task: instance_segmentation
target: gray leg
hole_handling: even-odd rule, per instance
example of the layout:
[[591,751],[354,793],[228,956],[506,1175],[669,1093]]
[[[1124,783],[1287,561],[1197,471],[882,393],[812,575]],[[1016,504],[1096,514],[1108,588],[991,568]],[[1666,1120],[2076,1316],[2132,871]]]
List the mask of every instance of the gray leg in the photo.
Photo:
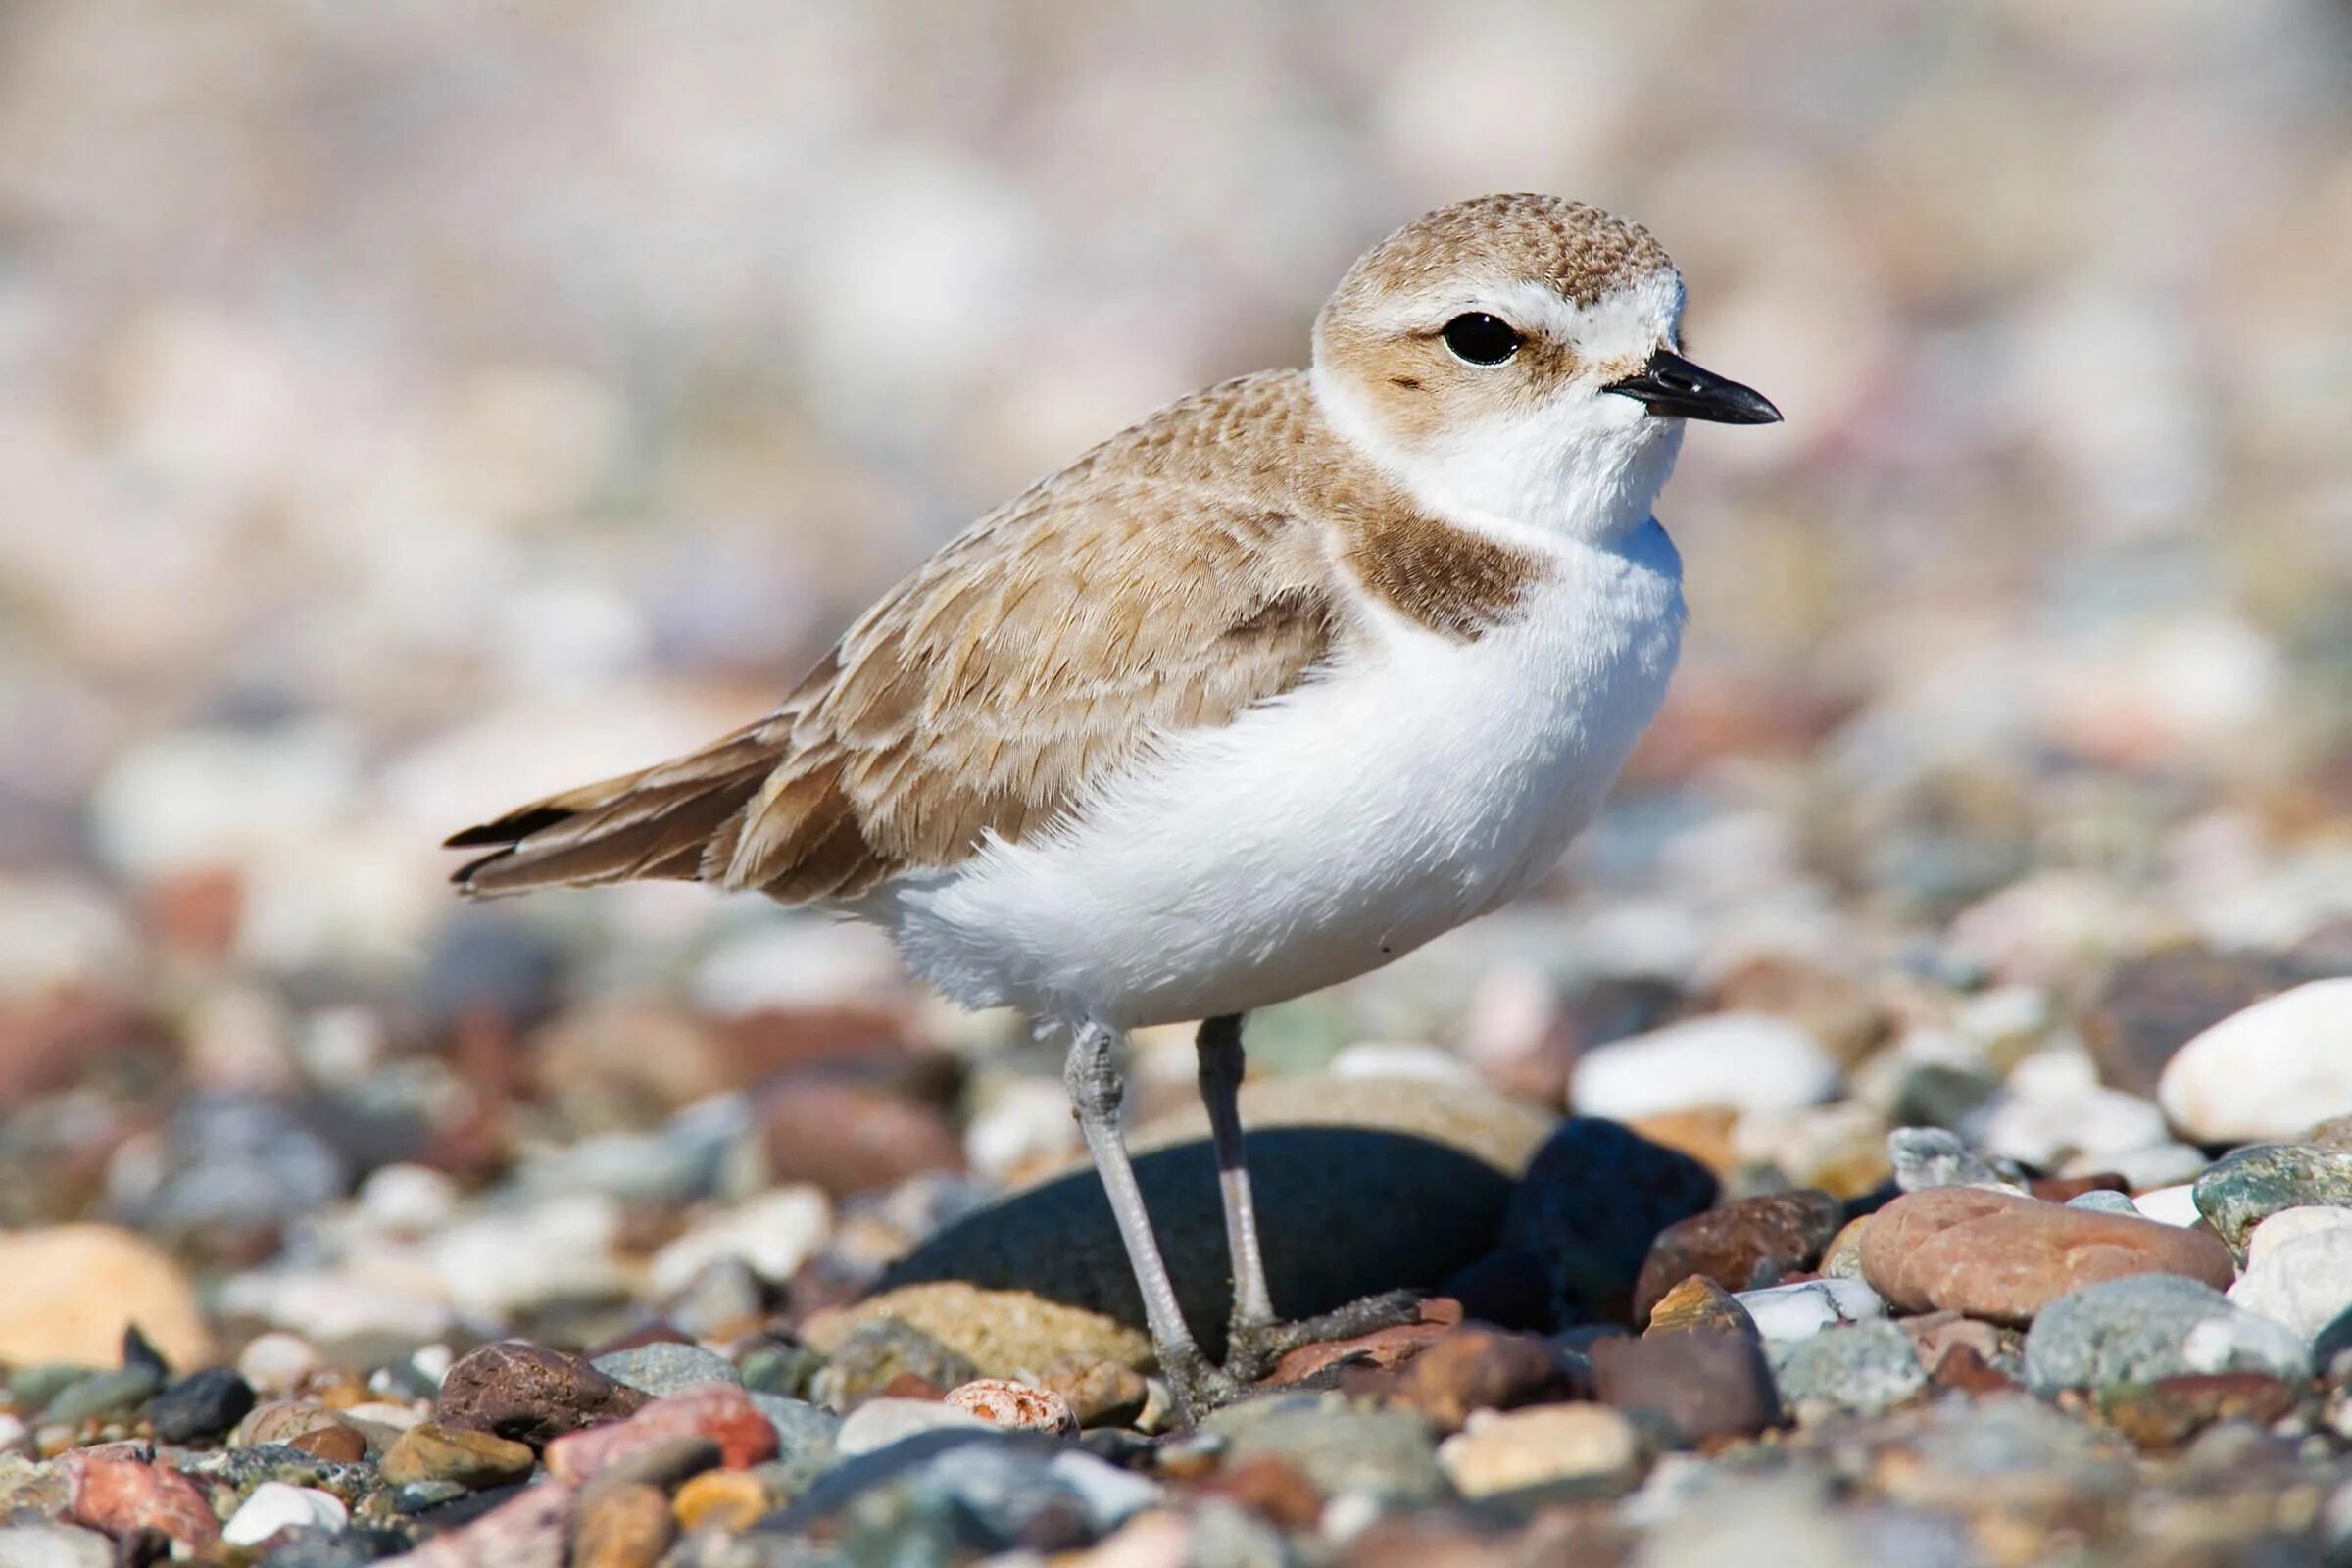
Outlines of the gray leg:
[[1243,1018],[1238,1014],[1204,1020],[1198,1034],[1199,1088],[1207,1110],[1218,1172],[1233,1278],[1231,1335],[1237,1342],[1275,1323],[1257,1228],[1238,1103],[1238,1091],[1244,1076]]
[[1172,1382],[1182,1379],[1205,1363],[1186,1323],[1150,1222],[1117,1121],[1124,1088],[1113,1061],[1114,1036],[1106,1027],[1091,1022],[1075,1030],[1065,1067],[1065,1080],[1076,1115],[1102,1180],[1141,1294],[1156,1354]]

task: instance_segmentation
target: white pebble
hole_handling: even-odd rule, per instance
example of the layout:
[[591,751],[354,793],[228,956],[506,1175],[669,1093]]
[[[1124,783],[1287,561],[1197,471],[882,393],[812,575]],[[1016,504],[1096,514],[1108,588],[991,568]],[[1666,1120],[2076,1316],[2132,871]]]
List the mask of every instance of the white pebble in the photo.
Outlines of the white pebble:
[[2309,1342],[2339,1315],[2352,1308],[2352,1209],[2311,1206],[2283,1210],[2265,1219],[2251,1235],[2246,1272],[2227,1293],[2235,1304],[2279,1323]]
[[229,1545],[251,1546],[266,1542],[281,1530],[292,1527],[307,1527],[338,1532],[349,1525],[349,1510],[340,1499],[322,1491],[272,1481],[260,1484],[222,1528],[222,1540]]
[[1766,1341],[1790,1342],[1807,1339],[1829,1327],[1886,1316],[1885,1299],[1861,1279],[1825,1278],[1735,1294]]
[[833,1231],[830,1202],[820,1188],[798,1183],[761,1194],[694,1228],[662,1248],[653,1260],[650,1273],[657,1292],[665,1295],[681,1291],[714,1261],[736,1257],[771,1284],[785,1282],[825,1244]]
[[2195,1225],[2202,1217],[2194,1203],[2193,1185],[2185,1183],[2137,1195],[2133,1200],[2134,1205],[2142,1216],[2169,1224],[2184,1227]]
[[968,1429],[995,1432],[997,1428],[973,1415],[939,1401],[883,1396],[872,1398],[858,1406],[844,1420],[836,1439],[835,1451],[844,1458],[874,1451],[920,1433],[945,1428]]
[[446,1221],[456,1210],[461,1198],[457,1185],[447,1174],[422,1165],[396,1163],[377,1169],[363,1182],[357,1196],[360,1214],[372,1229],[388,1234],[413,1237],[424,1235]]
[[1725,1106],[1743,1111],[1791,1109],[1817,1103],[1838,1089],[1838,1064],[1810,1034],[1787,1020],[1761,1013],[1726,1013],[1693,1019],[1595,1048],[1581,1055],[1572,1073],[1571,1102],[1578,1113],[1624,1119],[1703,1106]]
[[307,1340],[290,1333],[270,1331],[254,1338],[239,1355],[236,1365],[239,1374],[257,1391],[264,1394],[285,1394],[306,1374],[322,1364],[318,1351]]
[[2209,1144],[2289,1139],[2316,1121],[2352,1112],[2352,977],[2310,982],[2238,1011],[2190,1040],[2167,1062],[2159,1080],[2158,1099],[2167,1116],[2190,1141]]

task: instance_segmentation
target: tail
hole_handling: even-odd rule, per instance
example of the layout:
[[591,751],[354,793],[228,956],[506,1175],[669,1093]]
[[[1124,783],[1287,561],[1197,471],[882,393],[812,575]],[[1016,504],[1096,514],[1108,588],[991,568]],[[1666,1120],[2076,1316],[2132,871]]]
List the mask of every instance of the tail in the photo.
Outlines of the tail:
[[734,834],[721,831],[746,808],[783,758],[785,747],[773,720],[762,720],[689,755],[656,766],[545,798],[448,838],[446,848],[496,848],[455,871],[451,880],[469,896],[486,897],[547,888],[594,886],[640,879],[710,879],[706,863],[712,842],[731,843]]

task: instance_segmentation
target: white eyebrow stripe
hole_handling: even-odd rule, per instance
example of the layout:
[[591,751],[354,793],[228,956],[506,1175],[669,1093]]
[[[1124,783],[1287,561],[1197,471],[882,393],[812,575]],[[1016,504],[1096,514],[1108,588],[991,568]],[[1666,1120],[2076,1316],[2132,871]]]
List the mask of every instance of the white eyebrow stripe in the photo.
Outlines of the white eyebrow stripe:
[[1530,279],[1505,279],[1484,283],[1467,281],[1442,289],[1399,297],[1367,314],[1367,324],[1379,332],[1433,332],[1460,314],[1482,312],[1497,316],[1521,331],[1589,349],[1645,353],[1661,335],[1671,335],[1681,316],[1684,287],[1678,272],[1664,269],[1583,309],[1576,306],[1547,285]]

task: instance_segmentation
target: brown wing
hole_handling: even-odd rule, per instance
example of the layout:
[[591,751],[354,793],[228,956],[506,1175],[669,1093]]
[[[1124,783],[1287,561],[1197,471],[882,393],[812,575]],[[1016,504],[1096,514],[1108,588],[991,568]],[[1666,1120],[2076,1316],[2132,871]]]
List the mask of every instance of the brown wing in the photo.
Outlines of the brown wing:
[[955,864],[993,835],[1015,842],[1068,816],[1088,786],[1172,731],[1216,724],[1298,684],[1331,649],[1339,621],[1324,546],[1315,525],[1250,492],[1217,494],[1185,479],[1149,473],[1121,479],[1083,466],[1033,492],[948,546],[865,614],[773,716],[672,762],[544,800],[450,839],[452,847],[500,846],[455,878],[477,895],[658,877],[700,879],[796,902],[857,896],[906,870]]

